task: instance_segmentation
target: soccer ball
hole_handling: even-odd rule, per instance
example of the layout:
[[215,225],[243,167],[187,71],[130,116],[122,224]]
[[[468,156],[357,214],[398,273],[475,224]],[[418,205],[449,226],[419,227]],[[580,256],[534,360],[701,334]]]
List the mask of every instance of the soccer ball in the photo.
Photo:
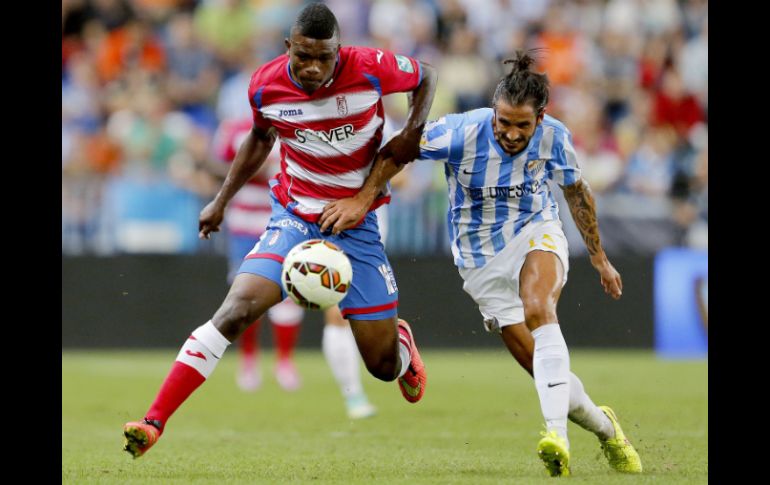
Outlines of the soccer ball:
[[348,258],[340,248],[330,242],[320,239],[313,239],[302,242],[291,249],[284,260],[281,279],[284,291],[298,304],[309,309],[324,310],[340,302],[346,295],[352,281],[352,267]]

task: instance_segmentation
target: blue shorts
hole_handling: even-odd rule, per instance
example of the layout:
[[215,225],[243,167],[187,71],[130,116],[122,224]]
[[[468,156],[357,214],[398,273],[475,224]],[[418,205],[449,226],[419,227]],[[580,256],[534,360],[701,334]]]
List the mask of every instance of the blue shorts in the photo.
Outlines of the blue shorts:
[[243,261],[237,273],[255,274],[269,279],[282,288],[282,297],[286,297],[281,284],[282,264],[286,255],[296,244],[309,239],[326,239],[341,248],[349,258],[352,265],[353,275],[352,284],[347,295],[339,304],[343,317],[358,320],[377,320],[389,318],[397,315],[398,291],[392,269],[384,251],[375,213],[369,212],[362,223],[355,228],[344,231],[336,236],[329,233],[322,234],[318,224],[307,222],[286,210],[271,193],[272,214],[266,230],[252,250]]
[[254,247],[259,240],[259,236],[246,235],[238,234],[239,235],[230,234],[228,238],[228,281],[231,285],[235,276],[238,272],[243,260],[246,256]]

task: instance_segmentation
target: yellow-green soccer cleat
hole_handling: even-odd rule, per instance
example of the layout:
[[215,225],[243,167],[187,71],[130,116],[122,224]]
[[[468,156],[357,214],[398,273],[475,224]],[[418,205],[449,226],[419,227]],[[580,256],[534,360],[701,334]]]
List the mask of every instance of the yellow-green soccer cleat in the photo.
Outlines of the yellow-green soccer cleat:
[[642,464],[639,455],[625,435],[621,427],[613,410],[607,406],[598,406],[610,420],[615,430],[615,436],[607,440],[600,440],[601,447],[611,467],[617,471],[625,473],[642,473]]
[[538,455],[543,462],[550,476],[555,477],[565,477],[570,475],[570,471],[569,466],[570,456],[566,440],[558,435],[554,430],[549,432],[541,432],[542,437],[537,446],[537,451]]

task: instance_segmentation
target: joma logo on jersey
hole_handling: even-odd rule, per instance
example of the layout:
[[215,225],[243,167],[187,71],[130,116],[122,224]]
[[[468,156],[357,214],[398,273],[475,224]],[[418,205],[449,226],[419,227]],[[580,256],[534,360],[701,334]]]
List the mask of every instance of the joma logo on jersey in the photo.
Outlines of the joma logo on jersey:
[[279,116],[283,117],[286,116],[297,116],[302,115],[304,114],[302,110],[303,109],[280,109],[279,112]]
[[333,143],[345,141],[355,136],[354,128],[352,124],[345,124],[345,125],[333,128],[327,131],[321,130],[299,129],[295,130],[295,136],[300,143],[304,143],[308,141],[321,141],[327,143]]

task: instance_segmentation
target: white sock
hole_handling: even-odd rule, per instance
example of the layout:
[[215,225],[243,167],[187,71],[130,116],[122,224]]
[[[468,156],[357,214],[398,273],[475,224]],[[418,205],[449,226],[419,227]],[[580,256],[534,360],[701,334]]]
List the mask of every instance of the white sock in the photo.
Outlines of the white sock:
[[569,417],[569,419],[583,428],[596,434],[600,439],[605,440],[614,437],[614,429],[610,420],[593,402],[587,394],[581,381],[574,373],[570,373]]
[[230,342],[218,331],[210,320],[207,323],[197,328],[185,342],[177,356],[176,360],[192,367],[198,371],[204,378],[208,378],[216,366]]
[[360,355],[350,326],[337,326],[328,324],[324,326],[322,341],[322,349],[328,364],[340,388],[342,394],[346,399],[363,393],[363,389],[360,376]]
[[539,397],[542,411],[548,431],[554,431],[560,436],[567,439],[567,417],[569,408],[570,386],[569,356],[566,344],[558,324],[553,323],[543,325],[532,331],[534,342],[533,372],[536,387]]
[[398,378],[402,377],[406,372],[411,362],[411,343],[405,336],[401,334],[400,330],[397,330],[398,334],[399,344],[399,354],[401,366],[400,370],[397,377]]

